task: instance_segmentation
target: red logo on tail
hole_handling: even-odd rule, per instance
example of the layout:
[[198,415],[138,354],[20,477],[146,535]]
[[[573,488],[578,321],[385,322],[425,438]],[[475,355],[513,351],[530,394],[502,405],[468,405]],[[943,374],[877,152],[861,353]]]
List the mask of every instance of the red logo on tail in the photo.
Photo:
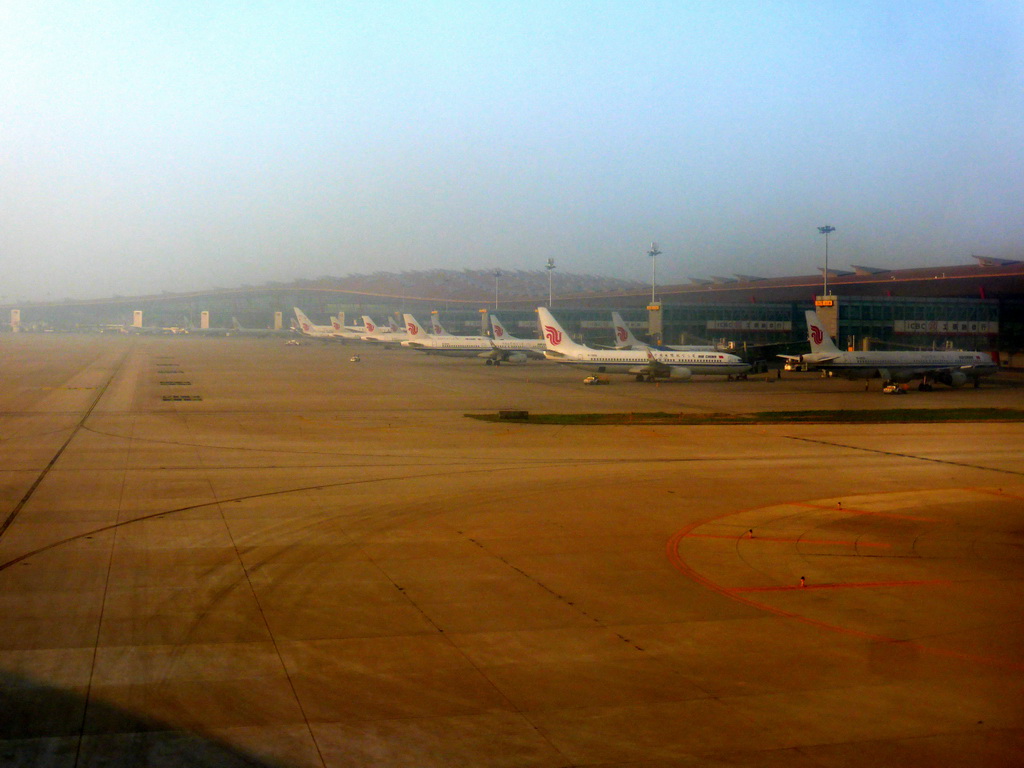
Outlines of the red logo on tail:
[[418,335],[419,330],[418,326],[411,321],[407,325],[407,331],[410,336]]
[[817,326],[812,325],[810,328],[810,333],[812,341],[816,346],[822,343],[824,336],[822,329]]
[[544,333],[547,340],[554,346],[558,346],[562,341],[562,333],[554,327],[545,325],[544,328]]
[[504,335],[504,330],[502,326],[495,324],[494,327],[494,334],[496,338],[502,338]]
[[624,342],[628,339],[627,331],[624,327],[620,326],[616,326],[616,336],[619,342]]

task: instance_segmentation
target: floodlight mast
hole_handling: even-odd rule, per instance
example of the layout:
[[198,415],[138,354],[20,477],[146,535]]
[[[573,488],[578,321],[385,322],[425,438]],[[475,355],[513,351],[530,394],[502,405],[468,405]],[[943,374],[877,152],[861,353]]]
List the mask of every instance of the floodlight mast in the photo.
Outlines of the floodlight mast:
[[495,311],[499,310],[498,309],[498,281],[502,274],[501,269],[495,269],[493,273],[495,280],[495,298],[494,303]]
[[825,235],[825,257],[824,280],[824,291],[823,295],[829,295],[828,290],[829,255],[829,234],[835,231],[835,227],[828,225],[818,227],[818,232]]
[[553,302],[552,279],[553,271],[556,267],[554,258],[549,258],[545,267],[549,275],[549,300],[548,305],[549,309],[553,306]]
[[656,300],[655,297],[656,275],[656,257],[662,253],[659,249],[656,242],[652,242],[650,250],[647,253],[650,258],[651,256],[652,282],[651,303],[654,304]]

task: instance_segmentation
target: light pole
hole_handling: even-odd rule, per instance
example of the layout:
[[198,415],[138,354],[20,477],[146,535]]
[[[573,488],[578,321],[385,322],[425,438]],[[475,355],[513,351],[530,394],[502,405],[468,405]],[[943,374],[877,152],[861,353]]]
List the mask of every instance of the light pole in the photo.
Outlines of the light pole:
[[828,248],[829,234],[835,231],[835,227],[828,225],[818,227],[818,232],[825,235],[825,257],[824,280],[824,295],[828,297]]
[[657,243],[652,242],[650,250],[647,253],[651,259],[652,271],[652,287],[651,300],[652,306],[655,302],[656,268],[656,257],[662,253],[658,248]]
[[495,312],[498,308],[498,281],[502,274],[501,269],[495,269],[493,273],[495,280],[495,302],[494,300]]
[[549,278],[549,299],[548,308],[550,309],[553,305],[552,279],[553,271],[556,267],[554,258],[549,258],[545,267],[548,272]]

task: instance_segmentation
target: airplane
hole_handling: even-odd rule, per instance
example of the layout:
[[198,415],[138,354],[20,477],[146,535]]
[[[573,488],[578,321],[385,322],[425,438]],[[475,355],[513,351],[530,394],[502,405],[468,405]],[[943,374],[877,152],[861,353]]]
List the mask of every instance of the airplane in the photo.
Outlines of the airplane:
[[439,317],[436,313],[431,313],[431,326],[430,333],[434,336],[451,336],[451,334],[444,328],[440,322]]
[[236,317],[231,317],[231,326],[201,328],[189,327],[188,333],[200,336],[242,336],[251,337],[290,336],[294,333],[292,329],[244,328]]
[[495,358],[493,362],[525,362],[526,358],[544,359],[544,353],[547,343],[542,339],[527,339],[519,338],[509,333],[496,315],[489,315],[493,337],[493,343],[495,350],[506,355],[501,359]]
[[331,318],[331,325],[335,333],[345,339],[358,339],[360,334],[366,333],[366,327],[362,322],[350,327],[345,325],[345,312],[338,312],[337,316]]
[[395,329],[391,327],[379,327],[369,316],[363,315],[362,317],[364,328],[364,333],[359,337],[365,341],[396,344],[402,342],[408,338],[407,333]]
[[315,338],[326,339],[331,339],[336,338],[333,327],[329,325],[316,325],[297,307],[293,307],[294,312],[299,325],[300,332],[304,335]]
[[[183,317],[183,326],[141,325],[135,325],[134,322],[126,322],[119,327],[123,333],[134,335],[169,335],[188,334],[190,323],[188,317]],[[113,330],[118,327],[112,325],[107,327],[107,330]]]
[[824,325],[814,310],[805,311],[811,352],[800,356],[779,356],[799,363],[802,367],[825,371],[850,379],[882,378],[886,385],[903,384],[915,379],[921,379],[920,390],[929,391],[934,380],[952,387],[962,387],[970,378],[978,388],[982,376],[992,375],[998,371],[998,365],[989,354],[966,351],[866,351],[842,352],[824,329]]
[[350,340],[361,340],[364,329],[362,326],[356,327],[345,326],[341,317],[332,317],[331,321],[332,329],[332,335],[338,338]]
[[189,330],[183,326],[146,326],[138,327],[130,325],[126,327],[126,332],[130,334],[141,335],[169,335],[188,334]]
[[[365,330],[363,323],[358,323],[354,325],[347,325],[345,312],[342,311],[337,314],[336,320],[342,329],[351,332],[361,333]],[[332,326],[334,323],[333,318],[332,320]]]
[[488,359],[488,364],[495,362],[495,348],[490,338],[485,336],[458,336],[449,334],[429,335],[412,314],[403,314],[406,326],[407,339],[402,342],[403,346],[430,354],[465,357],[483,357]]
[[615,348],[636,350],[651,349],[681,351],[716,351],[716,347],[712,345],[652,345],[638,340],[630,330],[618,312],[612,311],[612,317],[616,339]]
[[694,375],[723,375],[730,376],[744,374],[752,367],[737,356],[718,352],[700,352],[670,351],[650,349],[636,350],[607,350],[597,349],[574,342],[546,308],[538,307],[541,328],[546,341],[546,359],[602,373],[620,373],[634,375],[637,381],[664,379],[688,380]]
[[265,328],[261,329],[255,328],[247,328],[243,327],[236,317],[232,317],[232,326],[227,331],[226,335],[235,336],[251,336],[255,337],[284,336],[290,336],[295,332],[289,328],[273,329],[275,328]]

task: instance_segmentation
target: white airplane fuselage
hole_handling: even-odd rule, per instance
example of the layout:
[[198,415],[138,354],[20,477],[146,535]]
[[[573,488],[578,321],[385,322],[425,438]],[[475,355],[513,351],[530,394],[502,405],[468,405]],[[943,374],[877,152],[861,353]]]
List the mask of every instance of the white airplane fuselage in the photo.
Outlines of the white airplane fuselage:
[[531,357],[541,358],[545,358],[545,341],[537,339],[503,338],[494,340],[494,344],[499,350],[504,350],[521,352]]
[[437,338],[429,338],[425,340],[405,340],[402,345],[428,354],[458,357],[476,357],[492,349],[487,338],[481,337],[488,343],[482,344],[476,341],[476,337],[460,337],[450,336],[443,339]]
[[733,375],[745,373],[750,370],[750,365],[735,356],[716,352],[687,352],[654,350],[601,350],[587,348],[570,354],[549,350],[544,353],[547,359],[600,373],[615,373],[636,374],[650,365],[652,358],[654,362],[672,368],[684,368],[694,375]]
[[498,318],[494,315],[490,315],[493,338],[493,346],[502,353],[520,353],[525,356],[544,360],[545,355],[546,343],[544,339],[528,339],[520,338],[510,334]]
[[429,335],[425,330],[411,314],[405,314],[406,331],[402,346],[429,354],[460,357],[476,357],[482,353],[489,352],[493,349],[490,338],[482,336],[456,336],[445,333],[438,335]]
[[841,351],[830,338],[816,312],[805,311],[811,353],[796,357],[786,356],[809,368],[828,371],[835,375],[853,379],[881,378],[890,382],[904,383],[917,379],[937,381],[954,387],[963,386],[967,381],[996,373],[999,365],[986,353],[970,351]]
[[298,307],[292,307],[297,320],[300,332],[304,335],[314,338],[323,339],[331,339],[336,338],[333,327],[314,324]]
[[688,352],[647,349],[641,350],[604,350],[592,348],[572,341],[547,308],[539,307],[537,311],[546,343],[545,357],[556,362],[600,373],[623,373],[650,380],[661,378],[686,380],[693,375],[716,375],[729,376],[743,374],[750,370],[750,365],[737,356],[720,352]]
[[362,341],[389,344],[399,344],[407,338],[407,333],[399,331],[393,331],[390,327],[384,326],[379,326],[369,317],[364,315],[362,318],[364,325],[364,332],[360,337]]
[[955,386],[963,385],[968,379],[995,374],[999,368],[988,354],[963,351],[904,352],[866,351],[862,352],[841,352],[837,355],[825,353],[812,353],[802,356],[801,361],[810,368],[826,370],[838,376],[853,379],[879,378],[902,383],[921,378],[928,378]]

